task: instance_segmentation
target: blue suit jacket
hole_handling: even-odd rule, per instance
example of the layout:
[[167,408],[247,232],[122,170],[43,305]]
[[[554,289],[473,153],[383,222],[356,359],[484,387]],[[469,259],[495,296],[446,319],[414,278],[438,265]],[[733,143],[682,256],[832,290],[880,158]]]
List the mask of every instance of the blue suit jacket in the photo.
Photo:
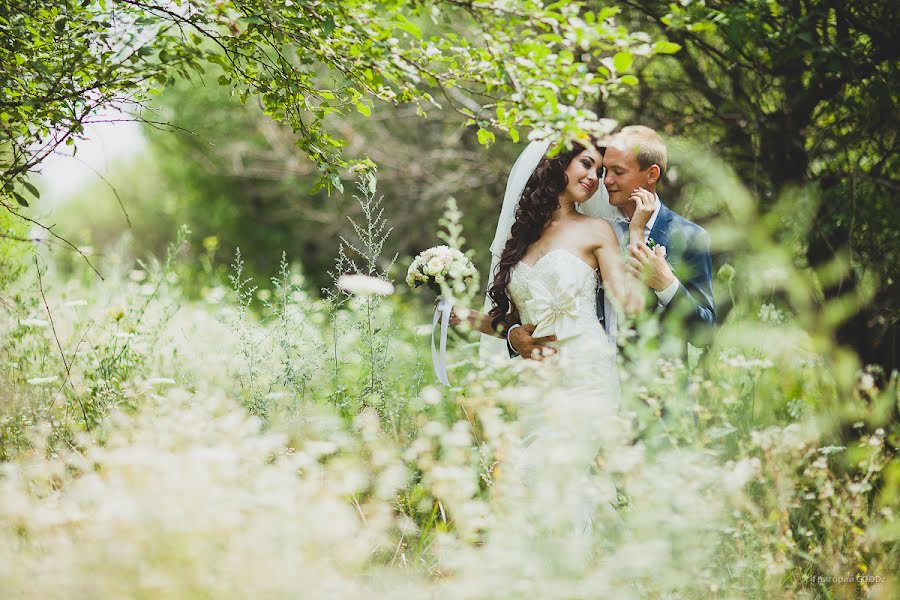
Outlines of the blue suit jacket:
[[[660,309],[663,320],[678,329],[683,329],[688,341],[697,346],[704,347],[710,344],[716,323],[716,319],[712,287],[712,268],[709,236],[703,228],[672,211],[660,202],[660,210],[649,237],[658,244],[666,247],[668,261],[680,284],[676,294],[668,305]],[[598,317],[604,321],[604,291],[599,287],[597,302]]]

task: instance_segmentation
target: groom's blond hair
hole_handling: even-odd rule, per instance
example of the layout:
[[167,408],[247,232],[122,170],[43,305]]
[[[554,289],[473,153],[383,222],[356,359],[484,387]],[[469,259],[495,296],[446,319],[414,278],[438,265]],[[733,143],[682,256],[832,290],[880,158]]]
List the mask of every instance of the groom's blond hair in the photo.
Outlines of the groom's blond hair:
[[667,169],[667,149],[665,143],[654,129],[641,125],[631,125],[623,128],[615,137],[627,148],[632,149],[641,170],[645,170],[655,164],[659,167],[661,179]]

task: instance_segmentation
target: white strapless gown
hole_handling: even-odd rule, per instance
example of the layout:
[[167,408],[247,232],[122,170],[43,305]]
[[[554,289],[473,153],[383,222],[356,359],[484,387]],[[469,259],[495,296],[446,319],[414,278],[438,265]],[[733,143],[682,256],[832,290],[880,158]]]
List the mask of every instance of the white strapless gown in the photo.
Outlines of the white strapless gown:
[[533,267],[521,261],[512,270],[508,290],[509,296],[518,308],[522,324],[535,324],[534,337],[556,336],[557,342],[550,343],[566,358],[572,359],[589,352],[591,357],[584,357],[596,368],[611,369],[615,361],[609,362],[615,351],[596,315],[596,294],[600,281],[597,271],[576,255],[565,249],[555,249],[542,256]]
[[615,425],[620,395],[619,379],[615,364],[615,350],[596,314],[596,294],[600,279],[596,270],[570,251],[557,248],[547,253],[533,267],[521,262],[513,268],[507,292],[518,309],[522,324],[535,324],[534,337],[555,335],[558,341],[550,343],[558,350],[557,354],[543,361],[529,386],[538,393],[520,406],[519,418],[523,433],[521,466],[526,485],[542,487],[552,483],[553,490],[569,489],[569,493],[555,498],[558,503],[573,503],[560,513],[573,520],[577,530],[590,529],[591,515],[597,502],[604,498],[609,501],[610,489],[589,491],[592,487],[587,473],[601,447],[605,446],[621,427]]

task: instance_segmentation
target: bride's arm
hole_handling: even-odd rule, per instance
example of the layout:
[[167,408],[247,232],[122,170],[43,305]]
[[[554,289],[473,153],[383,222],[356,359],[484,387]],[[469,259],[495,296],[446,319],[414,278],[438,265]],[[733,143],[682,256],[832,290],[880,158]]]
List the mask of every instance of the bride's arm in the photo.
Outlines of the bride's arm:
[[606,220],[598,219],[596,226],[596,233],[599,244],[593,253],[598,262],[605,292],[628,314],[636,314],[642,312],[644,305],[644,288],[638,279],[627,272],[621,253],[619,244],[611,225]]
[[638,188],[631,193],[629,199],[635,203],[635,210],[629,224],[629,234],[630,244],[634,244],[641,245],[646,243],[645,234],[645,228],[656,208],[656,198],[655,194],[643,188]]

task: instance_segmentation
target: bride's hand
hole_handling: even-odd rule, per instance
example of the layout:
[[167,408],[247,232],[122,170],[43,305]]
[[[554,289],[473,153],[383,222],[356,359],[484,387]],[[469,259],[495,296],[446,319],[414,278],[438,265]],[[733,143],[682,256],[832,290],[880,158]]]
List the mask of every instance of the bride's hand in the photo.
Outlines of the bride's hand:
[[643,241],[645,227],[654,213],[656,206],[656,198],[655,194],[643,188],[636,188],[629,197],[629,200],[635,202],[636,208],[629,225],[632,234],[631,241],[637,241],[634,234],[639,234],[640,241]]
[[[480,316],[477,312],[467,308],[455,305],[454,304],[451,308],[449,323],[450,326],[458,326],[464,322],[470,321],[469,325],[474,326],[472,317]],[[441,298],[436,298],[434,302],[436,308]]]
[[466,321],[470,318],[472,311],[466,308],[454,306],[451,310],[451,313],[449,323],[452,326],[457,326]]

